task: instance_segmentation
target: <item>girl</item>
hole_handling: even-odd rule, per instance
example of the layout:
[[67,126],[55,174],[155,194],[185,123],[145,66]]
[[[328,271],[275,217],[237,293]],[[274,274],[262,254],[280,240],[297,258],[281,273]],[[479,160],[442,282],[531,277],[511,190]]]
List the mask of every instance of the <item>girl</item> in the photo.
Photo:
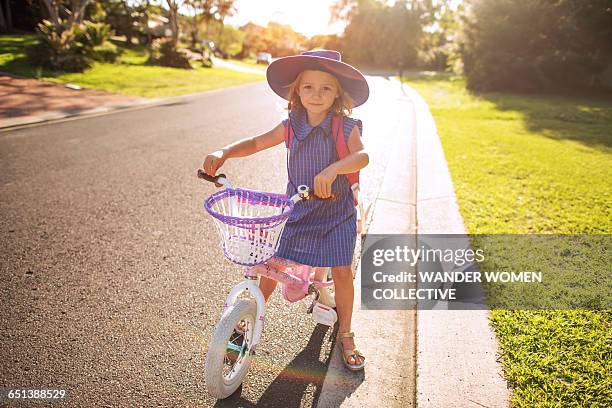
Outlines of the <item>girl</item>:
[[[298,202],[284,229],[276,256],[315,267],[331,267],[335,288],[335,299],[339,324],[338,338],[344,363],[352,371],[362,370],[366,359],[355,347],[351,325],[354,291],[351,265],[356,241],[356,215],[352,192],[345,174],[357,172],[368,164],[369,159],[360,138],[362,127],[361,121],[350,118],[351,109],[364,103],[370,94],[366,80],[358,70],[342,62],[340,52],[328,50],[316,50],[275,60],[267,69],[267,80],[272,90],[288,102],[289,118],[268,132],[254,137],[240,140],[206,156],[203,168],[212,177],[228,158],[247,156],[282,143],[285,139],[285,126],[291,126],[293,133],[288,150],[287,168],[288,176],[287,196],[293,196],[301,184],[309,186],[317,197],[331,200],[310,200]],[[332,132],[332,115],[341,115],[349,155],[339,161]],[[277,281],[262,277],[260,287],[267,301],[275,288]]]

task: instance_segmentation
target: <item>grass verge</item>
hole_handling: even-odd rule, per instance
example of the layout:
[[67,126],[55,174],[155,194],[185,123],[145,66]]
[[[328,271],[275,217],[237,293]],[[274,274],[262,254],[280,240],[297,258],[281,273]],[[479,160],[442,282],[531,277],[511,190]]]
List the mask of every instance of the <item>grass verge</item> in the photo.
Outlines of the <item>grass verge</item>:
[[232,59],[228,60],[229,62],[246,67],[259,69],[265,72],[266,68],[267,70],[267,65],[262,64],[258,64],[255,59],[251,58],[247,58],[240,60],[236,59]]
[[[470,234],[606,234],[612,233],[612,177],[612,101],[597,98],[500,94],[493,93],[476,95],[469,93],[462,78],[445,75],[415,75],[404,79],[426,99],[434,116],[452,177],[461,213]],[[596,303],[594,309],[558,310],[507,310],[502,303],[491,314],[491,321],[499,340],[505,376],[514,390],[513,407],[610,407],[612,400],[612,329],[612,314],[610,310],[596,310],[602,304]],[[611,284],[608,265],[605,273],[598,283],[606,288]],[[500,289],[488,287],[488,294]],[[584,274],[591,272],[585,263]],[[550,292],[541,296],[552,296]]]
[[83,87],[116,93],[153,98],[171,96],[204,91],[232,86],[250,82],[262,80],[262,76],[219,68],[206,68],[200,67],[190,70],[153,66],[146,65],[147,55],[145,47],[139,46],[132,46],[128,47],[121,43],[116,43],[122,52],[116,63],[101,63],[97,62],[89,69],[81,73],[70,73],[56,72],[33,67],[28,62],[25,55],[25,48],[36,41],[34,36],[2,35],[0,39],[0,71],[6,72],[21,76],[40,79],[53,82],[78,84]]

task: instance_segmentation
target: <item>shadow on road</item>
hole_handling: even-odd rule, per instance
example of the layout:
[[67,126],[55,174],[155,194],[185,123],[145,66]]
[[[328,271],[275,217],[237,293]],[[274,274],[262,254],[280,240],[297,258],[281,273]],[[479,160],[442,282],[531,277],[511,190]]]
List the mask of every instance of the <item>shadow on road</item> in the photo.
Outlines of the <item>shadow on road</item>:
[[[268,387],[256,403],[241,398],[242,386],[231,396],[224,400],[219,400],[213,407],[218,408],[243,407],[280,407],[285,408],[304,407],[302,400],[306,392],[313,392],[312,403],[311,407],[316,407],[322,390],[331,355],[327,356],[325,361],[320,361],[320,355],[329,327],[317,324],[305,348],[290,362]],[[335,338],[337,327],[331,333],[331,338]],[[314,391],[308,390],[309,386],[314,386]]]
[[157,108],[167,108],[179,106],[187,105],[192,102],[185,100],[180,100],[182,101],[177,101],[168,103],[164,103],[160,105],[157,106]]

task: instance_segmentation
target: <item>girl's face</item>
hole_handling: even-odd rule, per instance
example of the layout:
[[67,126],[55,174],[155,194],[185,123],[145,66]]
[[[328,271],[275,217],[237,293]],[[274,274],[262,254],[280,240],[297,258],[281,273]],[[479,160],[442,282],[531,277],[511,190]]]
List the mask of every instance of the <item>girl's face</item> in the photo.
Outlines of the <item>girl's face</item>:
[[320,71],[307,70],[303,72],[297,92],[304,107],[309,113],[317,114],[326,113],[332,106],[336,98],[339,97],[339,90],[335,77],[328,73]]

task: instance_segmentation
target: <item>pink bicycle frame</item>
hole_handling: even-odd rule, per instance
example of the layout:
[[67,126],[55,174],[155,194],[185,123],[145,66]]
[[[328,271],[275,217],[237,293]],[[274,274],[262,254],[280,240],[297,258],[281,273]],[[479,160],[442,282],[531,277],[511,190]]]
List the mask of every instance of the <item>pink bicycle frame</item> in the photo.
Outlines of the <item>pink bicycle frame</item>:
[[265,263],[253,266],[246,270],[245,275],[245,280],[234,286],[228,295],[223,306],[223,315],[228,312],[230,306],[234,304],[238,296],[243,292],[248,292],[254,297],[257,304],[257,314],[251,347],[255,347],[260,341],[262,332],[266,306],[264,297],[256,282],[257,276],[264,276],[268,278],[273,279],[281,283],[283,288],[283,295],[288,301],[293,302],[300,300],[316,289],[333,285],[333,281],[321,282],[312,281],[312,267],[275,257],[273,257]]
[[282,259],[274,257],[263,264],[257,265],[248,269],[245,274],[245,277],[253,279],[260,275],[277,281],[283,284],[282,289],[283,295],[287,301],[292,302],[299,301],[312,292],[312,288],[318,289],[319,288],[333,285],[333,281],[327,282],[317,282],[312,280],[313,268],[309,266]]

